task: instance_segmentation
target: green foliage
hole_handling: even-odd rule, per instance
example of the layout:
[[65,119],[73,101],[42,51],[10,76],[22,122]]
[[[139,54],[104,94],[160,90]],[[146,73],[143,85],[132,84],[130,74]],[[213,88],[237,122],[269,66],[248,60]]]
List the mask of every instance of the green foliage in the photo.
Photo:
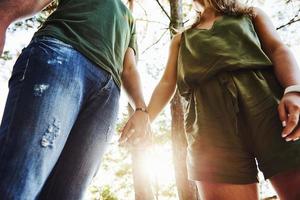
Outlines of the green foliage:
[[0,58],[1,59],[5,60],[6,61],[14,59],[13,58],[12,54],[8,51],[4,51]]
[[102,188],[101,196],[101,200],[118,200],[118,199],[111,191],[110,186],[107,185]]
[[132,166],[128,164],[124,164],[115,174],[116,176],[120,178],[131,173],[132,172],[131,167]]
[[105,185],[104,187],[103,185],[102,191],[99,187],[95,186],[91,186],[89,189],[90,194],[91,192],[91,200],[118,200],[118,199],[113,193],[111,190],[111,187],[109,185]]

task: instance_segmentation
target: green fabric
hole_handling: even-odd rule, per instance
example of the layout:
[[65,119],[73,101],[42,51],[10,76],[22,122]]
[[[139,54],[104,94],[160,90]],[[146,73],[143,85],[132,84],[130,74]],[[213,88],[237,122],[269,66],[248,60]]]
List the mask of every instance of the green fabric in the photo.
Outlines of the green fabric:
[[52,36],[62,41],[71,45],[100,67],[111,73],[116,83],[120,86],[121,82],[120,75],[122,71],[124,55],[128,47],[133,48],[137,54],[137,47],[135,27],[135,22],[130,12],[121,0],[60,0],[57,10],[53,12],[36,34],[36,36],[43,35]]
[[245,184],[257,182],[257,169],[255,159],[267,179],[276,174],[293,168],[300,167],[300,159],[291,159],[291,156],[300,157],[300,142],[288,143],[281,137],[282,126],[278,116],[277,106],[282,95],[283,90],[274,74],[272,64],[262,50],[250,18],[246,16],[238,17],[223,16],[215,22],[211,30],[191,29],[187,30],[183,33],[179,53],[177,71],[177,83],[180,93],[187,101],[185,116],[185,127],[188,144],[188,174],[190,179],[200,181],[222,182],[236,184]]
[[189,117],[185,124],[188,143],[188,174],[190,179],[198,181],[207,181],[228,183],[235,184],[248,184],[257,182],[257,172],[256,159],[259,168],[267,179],[277,174],[293,169],[300,168],[300,141],[294,142],[286,142],[281,136],[282,128],[277,109],[278,105],[283,93],[283,89],[276,78],[272,69],[260,69],[256,70],[250,69],[245,69],[229,72],[222,72],[218,74],[203,85],[193,89],[193,98],[188,102],[186,117]]
[[178,85],[181,92],[185,93],[188,88],[188,85],[196,85],[212,77],[221,71],[231,71],[239,69],[259,69],[269,67],[272,65],[268,58],[262,50],[258,37],[254,29],[251,19],[248,16],[234,17],[224,15],[216,21],[210,30],[200,29],[195,28],[189,29],[183,32],[178,62]]

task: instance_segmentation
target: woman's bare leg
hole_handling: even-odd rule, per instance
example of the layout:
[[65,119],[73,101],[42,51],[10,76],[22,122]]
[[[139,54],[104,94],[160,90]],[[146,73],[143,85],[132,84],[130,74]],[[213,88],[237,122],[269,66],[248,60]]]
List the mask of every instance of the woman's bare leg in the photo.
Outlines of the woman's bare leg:
[[270,179],[271,182],[274,188],[279,196],[280,200],[299,200],[300,198],[300,169],[296,169],[298,170],[293,170],[276,175],[271,178]]
[[205,182],[201,181],[201,182],[198,181],[196,182],[200,197],[203,200],[242,200],[240,199],[247,200],[259,200],[258,187],[256,183],[243,185],[233,184],[215,183]]

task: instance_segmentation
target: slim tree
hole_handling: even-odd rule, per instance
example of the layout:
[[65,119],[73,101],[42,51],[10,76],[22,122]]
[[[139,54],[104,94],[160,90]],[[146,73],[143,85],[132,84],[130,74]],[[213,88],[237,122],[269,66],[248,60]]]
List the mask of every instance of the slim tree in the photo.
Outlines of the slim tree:
[[[183,102],[177,90],[175,95],[171,102],[172,126],[172,142],[173,156],[175,171],[175,175],[178,194],[180,200],[198,200],[198,195],[197,190],[194,183],[188,180],[187,177],[186,154],[187,156],[187,143],[185,135],[183,114]],[[183,27],[182,1],[183,0],[170,0],[171,15],[170,18],[170,26],[171,36],[177,33],[177,30],[181,30]]]

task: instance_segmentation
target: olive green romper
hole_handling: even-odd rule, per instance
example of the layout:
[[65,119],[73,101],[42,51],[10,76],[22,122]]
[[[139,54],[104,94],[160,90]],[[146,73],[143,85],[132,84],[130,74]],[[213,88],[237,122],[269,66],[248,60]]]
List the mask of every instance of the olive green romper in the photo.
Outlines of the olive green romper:
[[300,141],[292,142],[286,142],[281,136],[282,128],[277,109],[280,100],[283,94],[283,89],[274,75],[272,64],[262,49],[250,17],[245,15],[240,17],[224,16],[216,20],[212,28],[208,30],[204,29],[191,28],[183,32],[178,59],[177,85],[181,95],[187,100],[185,116],[185,126],[188,143],[188,158],[187,158],[189,178],[198,181],[206,181],[239,184],[245,184],[257,182],[257,165],[267,179],[277,174],[291,169],[300,168]]

